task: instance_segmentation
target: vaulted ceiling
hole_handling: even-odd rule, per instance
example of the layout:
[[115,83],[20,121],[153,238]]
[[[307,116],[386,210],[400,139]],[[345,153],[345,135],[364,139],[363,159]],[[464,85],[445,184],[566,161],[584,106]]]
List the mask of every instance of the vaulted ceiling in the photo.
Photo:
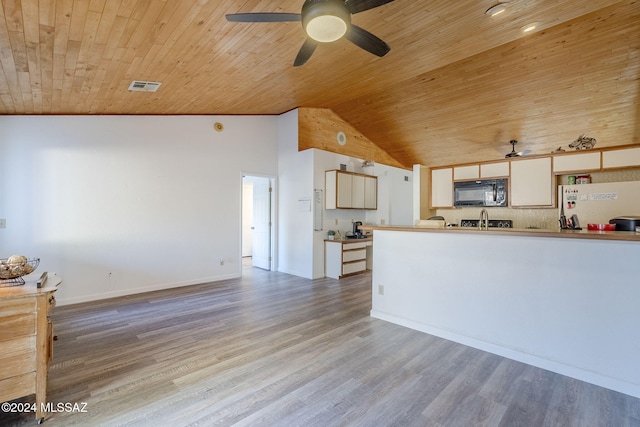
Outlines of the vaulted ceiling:
[[[640,2],[629,0],[511,0],[505,12],[492,18],[484,13],[496,0],[398,0],[352,16],[352,22],[386,41],[392,50],[381,59],[344,40],[320,45],[304,67],[292,67],[293,61],[305,38],[300,23],[234,23],[226,21],[225,14],[251,12],[300,12],[303,0],[0,0],[0,114],[280,114],[300,106],[330,109],[407,168],[416,163],[432,166],[502,158],[510,150],[509,139],[519,139],[518,148],[540,153],[564,146],[584,132],[596,138],[600,146],[640,143]],[[133,80],[149,80],[163,83],[155,94],[128,91]],[[535,21],[539,26],[525,35],[521,27]]]

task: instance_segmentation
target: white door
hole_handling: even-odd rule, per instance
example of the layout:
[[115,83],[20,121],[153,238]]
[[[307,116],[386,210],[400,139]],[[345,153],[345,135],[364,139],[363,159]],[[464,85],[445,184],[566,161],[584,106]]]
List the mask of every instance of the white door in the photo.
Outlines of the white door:
[[271,248],[272,226],[271,209],[272,211],[272,189],[270,179],[265,177],[252,177],[253,185],[253,219],[252,242],[252,266],[268,270],[271,270]]

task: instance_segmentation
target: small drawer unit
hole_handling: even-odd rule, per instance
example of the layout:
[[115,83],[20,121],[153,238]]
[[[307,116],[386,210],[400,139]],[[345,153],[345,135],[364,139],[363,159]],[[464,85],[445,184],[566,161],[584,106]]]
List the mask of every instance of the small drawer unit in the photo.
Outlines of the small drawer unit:
[[360,273],[366,270],[367,266],[367,246],[371,246],[372,243],[370,239],[352,241],[348,240],[344,241],[325,241],[325,276],[337,279],[348,275]]

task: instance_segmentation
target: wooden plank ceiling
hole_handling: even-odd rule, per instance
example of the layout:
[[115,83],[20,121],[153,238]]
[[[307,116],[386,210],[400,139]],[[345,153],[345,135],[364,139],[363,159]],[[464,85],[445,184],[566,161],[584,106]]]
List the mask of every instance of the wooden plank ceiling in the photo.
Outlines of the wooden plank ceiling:
[[[300,12],[303,0],[0,0],[0,114],[279,114],[298,107],[329,108],[406,167],[418,163],[431,166],[501,158],[510,150],[509,139],[521,140],[519,148],[541,153],[566,145],[583,132],[597,138],[599,146],[639,143],[640,113],[638,106],[640,66],[640,2],[629,0],[511,0],[505,13],[491,18],[484,13],[496,0],[398,0],[353,16],[353,22],[385,40],[393,50],[380,59],[343,40],[319,47],[306,65],[296,68],[291,65],[305,37],[299,23],[228,23],[223,16],[228,13],[251,12]],[[133,79],[163,82],[157,93],[129,92],[128,87]],[[539,26],[526,36],[520,28],[533,21]]]

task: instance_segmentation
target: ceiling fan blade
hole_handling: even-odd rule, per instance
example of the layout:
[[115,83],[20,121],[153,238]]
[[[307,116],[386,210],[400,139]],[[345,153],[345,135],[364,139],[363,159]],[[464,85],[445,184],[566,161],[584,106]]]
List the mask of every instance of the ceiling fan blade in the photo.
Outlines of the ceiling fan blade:
[[315,50],[317,46],[317,42],[309,37],[308,37],[300,49],[294,61],[294,67],[301,66],[305,64],[311,56]]
[[520,157],[525,155],[531,152],[531,150],[522,150],[524,151],[517,152],[513,151],[504,156],[506,157],[504,158]]
[[345,4],[352,15],[361,12],[375,8],[394,1],[395,0],[346,0]]
[[225,15],[227,20],[230,22],[299,22],[301,19],[301,15],[296,13],[238,13],[236,14],[229,14]]
[[390,51],[390,47],[381,39],[369,32],[357,26],[352,24],[346,34],[345,37],[350,41],[361,48],[371,53],[380,57],[384,56]]

